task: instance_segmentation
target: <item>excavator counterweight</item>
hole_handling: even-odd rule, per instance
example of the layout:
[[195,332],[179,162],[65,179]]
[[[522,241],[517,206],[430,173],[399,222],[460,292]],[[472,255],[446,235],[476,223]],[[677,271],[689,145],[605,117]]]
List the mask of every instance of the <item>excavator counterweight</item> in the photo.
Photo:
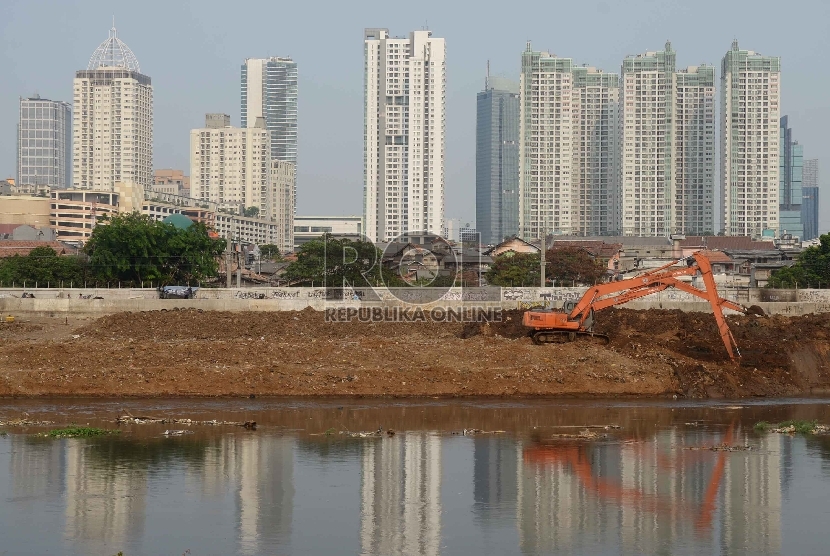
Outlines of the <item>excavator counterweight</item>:
[[[672,287],[709,301],[716,320],[721,337],[731,360],[736,362],[741,356],[723,313],[724,308],[746,313],[747,308],[718,296],[710,261],[699,251],[688,258],[678,260],[628,279],[596,285],[588,289],[577,302],[568,302],[562,310],[529,310],[524,313],[523,325],[531,329],[529,334],[537,344],[570,341],[580,338],[595,338],[606,343],[610,341],[608,335],[593,333],[594,312],[628,302]],[[680,277],[701,277],[706,289],[701,289],[682,281]]]

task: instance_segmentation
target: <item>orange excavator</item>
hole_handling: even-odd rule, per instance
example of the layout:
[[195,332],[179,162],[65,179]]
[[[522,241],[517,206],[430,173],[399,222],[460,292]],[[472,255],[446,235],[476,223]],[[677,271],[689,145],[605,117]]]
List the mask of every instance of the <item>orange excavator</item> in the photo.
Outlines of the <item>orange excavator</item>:
[[[673,287],[701,298],[710,302],[723,341],[730,358],[734,362],[740,360],[740,352],[723,314],[724,308],[744,313],[748,310],[741,305],[719,297],[715,283],[710,262],[703,254],[698,252],[687,258],[678,260],[628,279],[596,285],[588,289],[578,301],[567,301],[562,310],[527,310],[523,316],[523,325],[531,329],[529,333],[535,344],[573,341],[578,337],[598,338],[608,344],[610,338],[606,335],[593,332],[594,312],[618,305]],[[706,289],[700,289],[679,279],[686,277],[701,276]],[[685,266],[676,266],[685,262]]]

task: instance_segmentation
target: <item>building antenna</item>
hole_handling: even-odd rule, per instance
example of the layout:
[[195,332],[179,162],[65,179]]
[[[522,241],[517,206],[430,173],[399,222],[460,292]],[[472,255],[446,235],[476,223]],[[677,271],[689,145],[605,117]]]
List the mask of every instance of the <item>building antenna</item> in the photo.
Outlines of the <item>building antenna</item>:
[[490,69],[490,62],[491,61],[487,60],[486,70],[485,89],[486,91],[489,87]]

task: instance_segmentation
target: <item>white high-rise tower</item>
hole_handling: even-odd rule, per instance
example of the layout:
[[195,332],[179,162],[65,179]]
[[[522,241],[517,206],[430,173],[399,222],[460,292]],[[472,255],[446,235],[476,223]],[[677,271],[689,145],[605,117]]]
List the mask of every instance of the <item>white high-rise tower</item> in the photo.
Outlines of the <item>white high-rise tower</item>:
[[408,38],[391,38],[387,29],[366,29],[364,36],[365,73],[364,182],[364,217],[366,234],[372,241],[387,241],[407,232],[428,232],[440,234],[443,228],[444,210],[445,92],[445,39],[433,37],[430,31],[413,31]]
[[137,59],[128,46],[118,39],[114,25],[107,39],[93,53],[86,70],[77,71],[74,81],[73,128],[73,187],[82,189],[113,190],[116,183],[129,183],[148,188],[153,182],[152,168],[153,154],[153,91],[150,77],[141,73]]
[[725,235],[738,235],[761,236],[764,232],[777,233],[779,226],[779,134],[781,78],[780,58],[761,55],[752,51],[740,50],[736,40],[722,60],[721,81],[721,184],[722,190],[721,219]]

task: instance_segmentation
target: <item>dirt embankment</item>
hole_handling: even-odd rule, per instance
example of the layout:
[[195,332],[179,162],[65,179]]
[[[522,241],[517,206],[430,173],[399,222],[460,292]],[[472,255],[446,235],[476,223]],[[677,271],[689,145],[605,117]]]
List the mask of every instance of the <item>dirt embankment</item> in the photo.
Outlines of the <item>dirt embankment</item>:
[[339,395],[464,396],[477,395],[649,396],[732,397],[761,395],[780,396],[830,391],[830,315],[760,318],[755,316],[730,318],[730,325],[744,356],[741,367],[729,362],[711,314],[661,310],[608,310],[598,315],[596,329],[613,338],[607,347],[586,342],[535,347],[527,336],[519,312],[505,312],[503,322],[480,325],[441,324],[432,322],[387,324],[325,324],[323,314],[309,309],[300,312],[230,313],[189,310],[115,314],[85,323],[45,319],[0,326],[0,395],[203,396],[294,395],[300,396]]

